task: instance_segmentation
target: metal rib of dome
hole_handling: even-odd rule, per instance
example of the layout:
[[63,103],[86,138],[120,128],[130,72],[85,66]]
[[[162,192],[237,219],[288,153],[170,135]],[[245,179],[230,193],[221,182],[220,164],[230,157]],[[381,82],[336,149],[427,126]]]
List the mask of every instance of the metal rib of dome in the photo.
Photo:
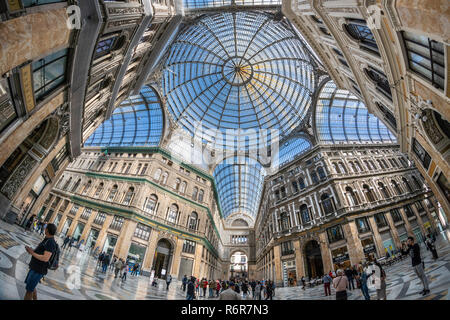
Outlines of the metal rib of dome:
[[396,142],[396,138],[384,124],[375,116],[369,113],[363,102],[346,90],[338,89],[333,81],[329,81],[322,88],[316,105],[315,118],[316,128],[319,140],[325,143],[340,143],[338,142],[349,143],[355,142],[362,143],[389,143]]
[[91,136],[85,141],[85,146],[158,146],[163,132],[163,115],[159,98],[154,89],[145,85],[141,90],[139,95],[134,95],[123,101],[120,106],[115,109],[111,117],[99,126]]
[[[274,21],[270,14],[247,11],[243,12],[223,13],[204,16],[181,32],[171,46],[165,64],[162,80],[163,93],[167,100],[168,109],[177,122],[194,135],[196,124],[201,123],[203,129],[220,130],[223,135],[227,129],[279,129],[280,136],[293,130],[304,117],[311,103],[311,92],[314,88],[314,74],[309,54],[296,34],[285,21]],[[215,138],[203,135],[204,140],[212,142]]]
[[219,199],[223,215],[225,218],[235,213],[239,213],[246,214],[255,218],[257,213],[262,191],[265,172],[264,168],[256,161],[250,158],[244,157],[235,157],[226,159],[221,163],[216,166],[213,176],[216,182]]

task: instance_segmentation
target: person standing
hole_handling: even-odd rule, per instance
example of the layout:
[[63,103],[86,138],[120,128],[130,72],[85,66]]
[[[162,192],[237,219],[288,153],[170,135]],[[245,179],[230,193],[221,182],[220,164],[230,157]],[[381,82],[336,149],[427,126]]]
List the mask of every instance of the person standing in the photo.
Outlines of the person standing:
[[209,288],[209,298],[213,298],[213,293],[215,289],[215,282],[211,280],[210,279],[208,284]]
[[302,285],[302,289],[305,290],[306,290],[306,281],[303,275],[301,279]]
[[195,286],[196,296],[199,297],[200,289],[200,280],[197,278],[195,281]]
[[348,282],[348,290],[353,290],[355,289],[354,285],[353,276],[353,272],[350,268],[346,268],[345,273],[346,278],[347,276]]
[[427,278],[424,269],[424,265],[421,258],[420,253],[420,246],[415,242],[413,237],[409,236],[407,240],[407,248],[405,245],[402,249],[402,254],[405,255],[409,254],[411,258],[413,268],[416,274],[421,281],[423,285],[423,290],[418,294],[422,294],[424,296],[430,292]]
[[28,246],[25,247],[26,251],[32,256],[29,265],[29,270],[24,282],[25,282],[26,286],[26,292],[23,300],[37,300],[37,293],[36,288],[41,279],[46,275],[49,267],[49,261],[53,255],[58,251],[58,246],[54,238],[56,231],[56,226],[53,224],[48,224],[44,231],[45,237],[43,241],[37,246],[35,250]]
[[172,276],[169,274],[166,278],[166,290],[169,290],[169,287],[172,281]]
[[370,300],[369,290],[368,289],[367,282],[370,276],[371,278],[372,274],[367,275],[366,268],[363,268],[363,266],[359,266],[359,271],[357,276],[360,284],[360,288],[365,299],[366,300]]
[[426,242],[426,244],[429,249],[432,253],[433,258],[434,260],[438,259],[437,251],[435,245],[435,240],[434,242],[430,234],[428,234]]
[[123,282],[126,281],[126,277],[129,270],[129,266],[125,261],[123,268],[123,272],[121,278],[121,279]]
[[219,298],[219,300],[242,300],[241,295],[236,292],[235,289],[235,284],[234,282],[230,282],[229,285],[228,289],[227,289],[220,293]]
[[273,288],[272,283],[269,279],[266,284],[266,299],[264,300],[273,300]]
[[115,269],[115,278],[117,278],[118,274],[119,274],[123,267],[123,263],[124,264],[121,258],[119,260],[118,259],[114,265]]
[[331,297],[331,284],[332,280],[330,276],[327,273],[323,278],[322,280],[324,285],[325,295],[326,296],[330,295]]
[[70,237],[68,236],[66,236],[63,242],[62,250],[63,249],[65,249],[68,244],[70,240]]
[[208,282],[206,278],[203,278],[202,283],[201,282],[203,293],[203,297],[206,298],[206,291],[208,287]]
[[107,255],[103,258],[102,265],[102,269],[103,267],[102,271],[103,273],[107,273],[106,272],[110,263],[110,258],[109,254],[105,254]]
[[191,278],[187,283],[187,289],[186,300],[194,300],[195,298],[195,285],[194,281],[195,281],[193,277],[191,277]]
[[248,286],[247,282],[243,282],[242,285],[243,299],[246,299],[248,294]]
[[344,275],[342,270],[338,269],[336,273],[336,277],[333,280],[333,285],[336,291],[336,300],[347,300],[347,293],[346,289],[348,285],[348,281],[346,276]]
[[219,295],[221,288],[221,283],[220,278],[218,281],[217,279],[216,288],[216,297],[219,297]]
[[184,293],[186,291],[186,287],[188,282],[187,276],[185,274],[182,280],[182,289]]

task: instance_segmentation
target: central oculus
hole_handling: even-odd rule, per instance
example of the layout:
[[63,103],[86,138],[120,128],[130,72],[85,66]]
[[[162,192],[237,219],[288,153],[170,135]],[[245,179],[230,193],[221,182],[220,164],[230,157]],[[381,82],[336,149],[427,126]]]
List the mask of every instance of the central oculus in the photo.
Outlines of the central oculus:
[[232,57],[225,61],[222,71],[222,74],[226,82],[234,86],[241,86],[247,84],[253,77],[253,68],[249,61],[242,57]]

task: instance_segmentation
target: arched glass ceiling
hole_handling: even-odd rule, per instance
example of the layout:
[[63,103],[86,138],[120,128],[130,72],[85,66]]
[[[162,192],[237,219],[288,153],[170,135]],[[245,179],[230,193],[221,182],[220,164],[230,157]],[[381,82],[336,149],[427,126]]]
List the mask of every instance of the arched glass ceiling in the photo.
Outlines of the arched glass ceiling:
[[278,129],[280,135],[291,132],[304,117],[311,102],[311,92],[314,87],[314,75],[307,50],[286,21],[274,21],[270,14],[247,11],[239,12],[214,14],[202,17],[179,34],[170,48],[163,73],[162,82],[163,93],[167,99],[167,106],[176,121],[194,136],[196,124],[202,123],[204,141],[218,141],[204,133],[206,129],[214,130],[219,129],[223,135],[227,129]]
[[316,120],[315,120],[318,137],[321,142],[330,143],[338,143],[340,142],[349,143],[353,142],[384,143],[396,142],[396,138],[382,122],[375,116],[369,113],[363,102],[346,90],[342,90],[337,88],[334,82],[328,81],[321,90],[317,103],[315,114]]
[[163,127],[163,115],[159,99],[154,89],[145,85],[138,95],[131,96],[122,102],[120,106],[115,109],[111,117],[99,126],[91,136],[85,141],[85,146],[158,146],[162,135]]
[[[183,0],[184,7],[188,9],[192,9],[209,8],[216,7],[229,6],[232,4],[232,0]],[[259,5],[281,5],[281,0],[234,0],[235,4],[239,6],[240,5],[248,6]]]
[[226,159],[216,167],[213,174],[217,187],[220,204],[224,218],[235,213],[241,213],[246,214],[255,218],[257,213],[262,191],[265,172],[264,168],[256,161],[250,158],[238,157]]
[[300,137],[294,137],[285,142],[281,145],[279,147],[278,159],[275,159],[275,164],[283,165],[294,160],[298,156],[310,149],[312,145],[310,141],[304,138]]

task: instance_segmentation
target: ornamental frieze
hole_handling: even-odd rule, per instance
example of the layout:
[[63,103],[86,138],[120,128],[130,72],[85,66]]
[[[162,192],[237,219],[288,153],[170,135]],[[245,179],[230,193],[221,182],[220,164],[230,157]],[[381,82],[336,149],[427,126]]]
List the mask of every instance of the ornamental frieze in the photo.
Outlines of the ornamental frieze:
[[142,7],[132,7],[122,8],[118,8],[110,7],[112,8],[108,8],[108,13],[111,15],[124,15],[143,14],[144,12],[144,11]]
[[10,176],[5,184],[2,189],[2,193],[6,195],[8,199],[12,200],[18,190],[26,180],[27,177],[37,163],[38,161],[34,159],[30,156],[26,155],[22,162],[20,164],[14,171]]

